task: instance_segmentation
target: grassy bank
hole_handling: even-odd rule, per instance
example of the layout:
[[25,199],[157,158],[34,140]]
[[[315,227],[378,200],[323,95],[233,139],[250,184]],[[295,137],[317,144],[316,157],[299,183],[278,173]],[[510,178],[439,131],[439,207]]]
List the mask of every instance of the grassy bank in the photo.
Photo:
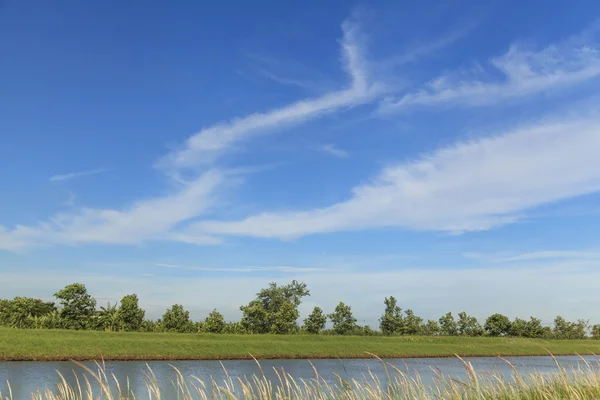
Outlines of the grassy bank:
[[106,360],[168,360],[201,359],[245,359],[252,355],[258,359],[279,358],[350,358],[365,357],[367,352],[384,357],[448,357],[456,355],[465,356],[525,355],[547,355],[549,350],[554,355],[581,354],[600,354],[600,341],[590,340],[553,340],[506,338],[438,337],[370,337],[291,335],[230,335],[143,333],[117,333],[86,331],[19,330],[0,328],[0,360],[83,360],[98,359],[100,353]]

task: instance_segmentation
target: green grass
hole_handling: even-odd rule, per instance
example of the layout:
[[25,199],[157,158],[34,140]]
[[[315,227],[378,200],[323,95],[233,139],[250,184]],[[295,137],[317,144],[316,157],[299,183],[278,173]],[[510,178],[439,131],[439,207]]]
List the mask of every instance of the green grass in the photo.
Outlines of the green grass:
[[506,338],[432,337],[369,337],[347,336],[279,335],[228,335],[149,333],[118,333],[86,331],[34,330],[20,330],[0,328],[0,360],[85,360],[98,359],[100,355],[109,360],[244,359],[253,356],[259,359],[276,358],[349,358],[366,357],[368,352],[383,357],[441,357],[458,355],[463,356],[530,355],[546,355],[550,352],[555,355],[580,354],[600,354],[600,341],[590,340],[553,340]]

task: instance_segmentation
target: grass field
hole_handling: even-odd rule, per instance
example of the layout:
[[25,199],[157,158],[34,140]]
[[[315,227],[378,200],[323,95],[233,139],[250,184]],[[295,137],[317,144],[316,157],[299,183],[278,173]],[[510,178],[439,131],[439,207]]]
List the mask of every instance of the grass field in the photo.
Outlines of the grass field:
[[0,360],[85,360],[98,359],[100,354],[107,360],[173,360],[196,359],[244,359],[253,356],[259,359],[278,358],[350,358],[367,357],[367,352],[383,357],[436,357],[455,356],[546,355],[550,352],[555,355],[580,354],[600,354],[600,341],[590,340],[554,340],[503,338],[437,337],[369,337],[347,336],[279,335],[231,335],[144,333],[118,333],[87,331],[23,330],[0,328]]

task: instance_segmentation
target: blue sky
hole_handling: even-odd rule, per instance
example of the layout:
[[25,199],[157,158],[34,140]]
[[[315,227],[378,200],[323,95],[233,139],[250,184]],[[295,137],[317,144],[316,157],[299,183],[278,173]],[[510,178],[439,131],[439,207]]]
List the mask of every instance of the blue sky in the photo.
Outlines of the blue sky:
[[301,308],[304,315],[315,303],[330,311],[341,300],[352,306],[360,320],[375,326],[386,296],[395,295],[401,305],[427,318],[464,310],[480,318],[495,312],[521,317],[538,316],[549,323],[556,314],[600,322],[600,247],[597,239],[600,226],[600,101],[600,4],[590,0],[573,5],[565,1],[422,2],[418,4],[339,2],[233,2],[220,4],[139,2],[89,2],[35,3],[4,1],[0,7],[0,188],[0,298],[23,294],[47,298],[67,283],[82,280],[102,303],[136,291],[153,318],[175,302],[185,305],[198,320],[215,306],[231,320],[239,317],[238,307],[272,279],[282,283],[295,279],[307,282],[313,294]]

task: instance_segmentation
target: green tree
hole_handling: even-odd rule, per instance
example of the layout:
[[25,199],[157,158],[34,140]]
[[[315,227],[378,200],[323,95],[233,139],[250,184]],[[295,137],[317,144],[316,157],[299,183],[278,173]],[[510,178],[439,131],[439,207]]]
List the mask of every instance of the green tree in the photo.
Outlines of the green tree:
[[30,326],[32,322],[31,318],[38,318],[57,310],[53,302],[45,302],[39,299],[24,297],[16,297],[12,300],[0,300],[0,325],[8,326],[18,328],[26,328]]
[[294,280],[290,284],[282,286],[278,286],[275,282],[271,282],[267,288],[263,289],[257,294],[257,298],[251,301],[248,305],[239,307],[243,314],[242,323],[247,331],[260,334],[265,333],[290,333],[297,329],[298,307],[301,303],[301,298],[311,295],[305,284]]
[[551,331],[549,327],[543,326],[541,320],[530,316],[530,321],[527,321],[525,334],[524,336],[528,338],[539,338],[548,337],[551,335]]
[[458,335],[458,326],[451,312],[450,312],[440,318],[439,321],[440,329],[440,333],[445,336],[454,336]]
[[511,323],[508,317],[498,313],[488,316],[484,325],[485,330],[489,336],[508,336],[511,331]]
[[119,330],[121,318],[120,317],[120,311],[118,307],[118,302],[111,306],[110,302],[108,302],[107,307],[100,307],[98,314],[98,321],[101,327],[106,331],[115,331]]
[[557,316],[554,321],[554,325],[553,334],[555,338],[560,339],[582,339],[586,337],[587,330],[589,325],[587,321],[579,319],[576,323],[567,321],[561,316]]
[[163,316],[161,321],[163,325],[165,330],[183,333],[187,332],[191,332],[193,325],[189,317],[189,312],[184,309],[182,305],[176,304],[169,309],[165,312]]
[[50,313],[44,315],[40,317],[41,321],[41,326],[46,329],[60,329],[64,328],[64,323],[62,319],[61,314],[58,310],[55,310]]
[[328,316],[331,320],[333,324],[333,330],[337,333],[342,335],[351,332],[355,328],[357,320],[354,316],[349,305],[345,305],[342,301],[336,307],[334,312]]
[[232,334],[244,334],[248,333],[244,326],[241,322],[230,322],[225,324],[223,331],[223,333]]
[[441,329],[439,323],[436,321],[432,320],[428,320],[426,324],[423,325],[422,330],[422,331],[424,335],[433,336],[439,335],[441,333]]
[[597,325],[593,325],[591,329],[591,335],[593,339],[600,339],[600,324],[595,324]]
[[73,283],[53,295],[60,301],[61,308],[60,312],[65,328],[70,329],[89,329],[93,327],[95,314],[96,301],[87,291],[85,285],[78,283]]
[[528,322],[524,320],[519,318],[515,318],[515,319],[511,324],[509,335],[515,337],[527,337],[527,330],[528,332],[527,326]]
[[304,329],[309,333],[313,334],[317,334],[324,329],[326,324],[327,318],[320,307],[315,306],[313,310],[309,316],[304,320]]
[[481,325],[475,317],[468,316],[465,311],[458,314],[459,319],[457,324],[458,328],[458,334],[465,336],[479,336],[483,335],[483,329]]
[[384,299],[385,309],[384,313],[380,319],[380,329],[384,334],[389,335],[396,333],[401,333],[404,327],[404,321],[402,313],[402,309],[397,305],[397,301],[395,297],[391,296]]
[[403,328],[402,333],[409,335],[416,335],[421,333],[421,327],[423,320],[422,318],[415,315],[411,309],[406,309],[405,314]]
[[224,329],[226,324],[223,315],[215,309],[210,312],[207,318],[205,319],[203,329],[204,332],[213,333],[222,333]]
[[121,299],[119,313],[119,325],[126,331],[137,331],[141,329],[145,316],[145,311],[139,307],[139,300],[137,294],[130,294],[125,296]]

